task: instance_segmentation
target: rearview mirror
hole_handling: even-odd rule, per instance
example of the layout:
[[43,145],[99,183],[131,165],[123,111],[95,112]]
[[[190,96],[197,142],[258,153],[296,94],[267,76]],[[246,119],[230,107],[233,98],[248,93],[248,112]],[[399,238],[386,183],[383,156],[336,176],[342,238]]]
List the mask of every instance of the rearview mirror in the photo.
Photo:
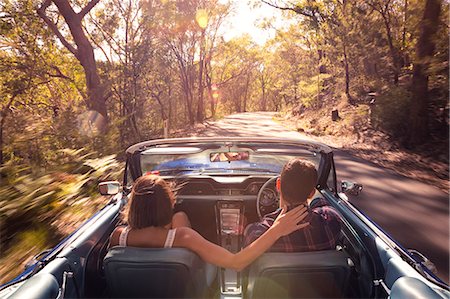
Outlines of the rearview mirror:
[[342,181],[341,184],[341,189],[343,193],[349,195],[358,196],[362,190],[363,189],[363,185],[360,184],[355,182],[346,181]]
[[210,162],[226,162],[237,161],[248,160],[249,158],[249,152],[247,151],[241,151],[237,152],[214,152],[210,153]]
[[121,184],[117,181],[105,181],[107,182],[103,182],[99,183],[99,191],[101,195],[114,195],[119,193],[120,192]]

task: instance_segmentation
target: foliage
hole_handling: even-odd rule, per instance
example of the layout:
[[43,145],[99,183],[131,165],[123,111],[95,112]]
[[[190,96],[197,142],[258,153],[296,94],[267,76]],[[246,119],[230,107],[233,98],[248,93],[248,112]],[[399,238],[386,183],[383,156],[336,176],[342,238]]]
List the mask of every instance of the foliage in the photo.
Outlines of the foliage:
[[[97,185],[101,180],[118,179],[124,166],[115,160],[114,156],[107,156],[100,158],[88,158],[97,155],[94,153],[84,154],[85,150],[72,150],[66,149],[56,153],[58,164],[45,169],[33,168],[8,162],[0,169],[0,173],[2,178],[0,188],[0,222],[1,236],[0,245],[3,252],[8,253],[4,258],[6,262],[11,255],[21,255],[22,260],[16,261],[21,263],[32,254],[37,254],[40,250],[54,246],[61,238],[69,233],[106,203],[104,198],[98,196]],[[5,267],[0,270],[1,274],[12,269]]]
[[[302,99],[294,100],[307,105],[312,104],[313,78],[319,75],[330,74],[330,79],[323,83],[323,91],[316,94],[317,104],[333,106],[342,93],[349,106],[355,106],[368,103],[376,94],[383,94],[378,102],[375,124],[380,128],[395,136],[409,136],[408,145],[413,146],[432,138],[445,139],[448,125],[443,119],[443,111],[448,111],[446,101],[437,100],[444,94],[448,101],[448,19],[442,16],[448,14],[448,5],[444,5],[441,0],[363,1],[358,0],[348,1],[324,0],[300,1],[262,0],[257,2],[268,7],[282,9],[293,23],[287,30],[278,32],[276,37],[271,41],[274,54],[285,53],[292,53],[295,60],[288,64],[282,63],[290,61],[282,55],[276,61],[277,67],[291,75],[296,75],[297,71],[289,65],[302,69],[297,77],[301,80],[288,82],[289,75],[271,81],[271,86],[283,86],[284,91],[293,90],[302,92]],[[391,111],[401,111],[400,121],[391,116]],[[318,109],[317,105],[311,105],[311,109]],[[301,86],[297,88],[299,81]]]
[[403,87],[395,87],[385,92],[377,98],[374,106],[372,110],[372,123],[375,127],[391,134],[398,138],[404,137],[408,130],[408,119],[411,94],[408,90]]

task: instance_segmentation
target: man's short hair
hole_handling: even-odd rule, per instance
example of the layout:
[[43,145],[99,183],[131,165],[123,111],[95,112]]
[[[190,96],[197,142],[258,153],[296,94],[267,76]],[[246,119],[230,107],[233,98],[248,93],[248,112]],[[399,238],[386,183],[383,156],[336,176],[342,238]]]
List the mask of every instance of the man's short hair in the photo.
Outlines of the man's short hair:
[[283,168],[280,177],[280,190],[284,200],[290,204],[299,204],[305,202],[316,186],[318,178],[318,175],[315,166],[312,162],[298,158],[296,158],[288,162]]

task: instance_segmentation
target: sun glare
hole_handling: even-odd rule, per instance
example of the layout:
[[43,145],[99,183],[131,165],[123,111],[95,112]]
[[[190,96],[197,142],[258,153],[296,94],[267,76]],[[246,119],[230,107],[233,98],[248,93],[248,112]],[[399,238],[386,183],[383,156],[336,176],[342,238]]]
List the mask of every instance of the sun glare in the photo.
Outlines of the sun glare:
[[[222,33],[226,41],[227,40],[247,34],[259,45],[263,45],[268,40],[274,36],[277,29],[281,28],[287,25],[289,22],[282,18],[282,11],[272,8],[267,5],[253,6],[249,1],[239,0],[234,0],[232,1],[234,8],[234,13],[227,18],[227,22],[223,29]],[[262,29],[260,25],[263,21],[271,18],[272,27],[270,28]]]
[[198,9],[196,13],[195,19],[200,28],[204,29],[207,27],[208,23],[208,15],[207,11],[203,9]]

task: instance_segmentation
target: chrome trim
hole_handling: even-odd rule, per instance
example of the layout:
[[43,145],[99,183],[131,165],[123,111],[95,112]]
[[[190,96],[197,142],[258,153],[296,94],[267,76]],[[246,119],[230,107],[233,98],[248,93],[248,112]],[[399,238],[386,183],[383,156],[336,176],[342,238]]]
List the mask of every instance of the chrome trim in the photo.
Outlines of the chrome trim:
[[257,142],[261,143],[286,144],[291,144],[299,146],[312,147],[319,151],[323,151],[324,153],[328,153],[332,152],[331,148],[324,144],[318,142],[301,139],[283,138],[250,137],[190,137],[188,138],[180,138],[158,139],[143,142],[130,146],[126,151],[127,154],[132,154],[147,147],[156,145],[169,144],[192,143],[205,143],[209,142],[213,143],[222,142]]
[[[410,255],[408,251],[399,244],[394,241],[376,224],[359,211],[352,203],[343,199],[338,198],[337,204],[344,205],[378,237],[384,242],[393,250],[399,255],[399,257],[417,271],[422,277],[444,289],[449,291],[449,286],[443,282],[438,278],[431,275],[425,270],[422,268],[423,264],[417,261]],[[323,190],[323,193],[333,198],[336,198],[333,193],[328,190]]]

